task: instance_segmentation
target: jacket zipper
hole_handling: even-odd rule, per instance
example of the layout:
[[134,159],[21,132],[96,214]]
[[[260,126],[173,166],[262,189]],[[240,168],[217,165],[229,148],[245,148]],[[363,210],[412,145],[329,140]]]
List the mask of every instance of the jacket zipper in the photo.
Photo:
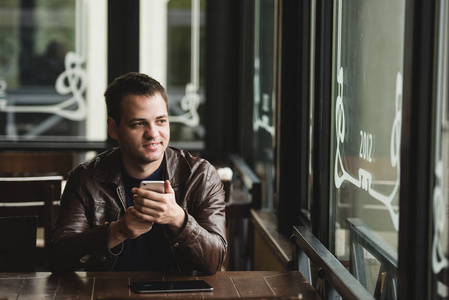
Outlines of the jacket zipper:
[[120,186],[119,185],[116,189],[117,194],[124,210],[126,211],[125,203],[122,197],[121,192]]

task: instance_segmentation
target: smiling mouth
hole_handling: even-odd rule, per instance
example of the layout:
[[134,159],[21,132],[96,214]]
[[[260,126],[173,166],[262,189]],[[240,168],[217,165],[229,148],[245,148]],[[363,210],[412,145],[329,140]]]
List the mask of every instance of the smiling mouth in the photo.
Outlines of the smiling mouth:
[[160,142],[154,143],[156,142],[151,142],[153,143],[148,143],[143,145],[144,148],[150,149],[154,149],[158,148],[161,144]]

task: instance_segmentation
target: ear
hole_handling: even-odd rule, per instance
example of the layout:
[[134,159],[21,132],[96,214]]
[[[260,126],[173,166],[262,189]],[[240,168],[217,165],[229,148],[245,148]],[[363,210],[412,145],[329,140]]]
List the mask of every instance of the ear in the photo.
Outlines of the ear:
[[107,120],[108,131],[111,138],[115,140],[118,140],[118,127],[114,119],[110,117],[108,117]]

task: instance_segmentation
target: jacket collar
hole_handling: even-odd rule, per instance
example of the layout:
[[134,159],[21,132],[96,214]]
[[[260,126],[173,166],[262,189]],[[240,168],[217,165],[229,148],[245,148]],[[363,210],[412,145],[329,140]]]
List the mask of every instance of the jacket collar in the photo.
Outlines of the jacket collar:
[[109,183],[113,183],[120,186],[121,172],[121,156],[120,151],[118,147],[116,147],[105,151],[97,156],[93,161],[94,165],[94,169],[93,178],[100,182]]
[[191,173],[191,167],[187,160],[185,156],[186,152],[175,148],[167,147],[165,153],[163,162],[164,166],[164,177],[169,180],[172,187],[176,187],[180,185],[186,181],[189,177]]
[[[94,159],[95,169],[93,176],[95,180],[107,183],[113,183],[118,186],[121,185],[122,177],[121,156],[119,146],[108,150],[100,154]],[[164,170],[164,179],[168,179],[173,187],[177,187],[186,181],[189,177],[191,173],[191,167],[186,158],[187,152],[175,148],[167,147],[167,148],[164,154],[163,166]]]

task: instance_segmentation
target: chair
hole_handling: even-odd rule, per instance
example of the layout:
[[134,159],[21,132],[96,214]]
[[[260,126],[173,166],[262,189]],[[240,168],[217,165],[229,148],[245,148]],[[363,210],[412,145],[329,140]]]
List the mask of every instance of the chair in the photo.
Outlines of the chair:
[[44,236],[43,248],[45,256],[48,245],[50,245],[51,239],[52,228],[55,216],[55,210],[59,204],[61,194],[62,176],[42,176],[38,177],[0,177],[0,217],[23,216],[37,216],[37,226],[43,228]]
[[1,241],[0,246],[0,272],[30,272],[35,271],[36,253],[36,242],[37,220],[37,216],[30,216],[26,217],[0,217],[0,237]]
[[235,154],[229,154],[230,165],[229,165],[232,170],[232,178],[231,182],[223,181],[225,190],[228,194],[226,198],[226,214],[228,241],[228,254],[225,262],[228,270],[252,270],[252,263],[253,244],[250,238],[252,229],[250,219],[250,212],[252,208],[257,209],[261,208],[261,183],[258,177],[247,164],[243,158]]

